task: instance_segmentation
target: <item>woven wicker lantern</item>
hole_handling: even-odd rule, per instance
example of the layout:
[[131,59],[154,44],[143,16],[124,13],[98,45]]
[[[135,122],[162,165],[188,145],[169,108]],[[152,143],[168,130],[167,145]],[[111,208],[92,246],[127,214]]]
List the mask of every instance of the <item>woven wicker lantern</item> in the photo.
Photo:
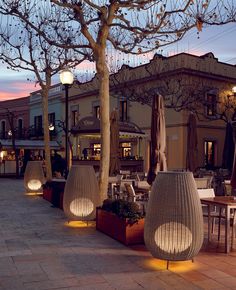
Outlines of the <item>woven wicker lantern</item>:
[[91,166],[76,165],[71,167],[66,183],[64,192],[63,203],[63,208],[66,215],[70,220],[74,220],[87,221],[95,219],[96,213],[96,207],[101,205],[101,199],[99,196],[99,191],[98,182],[93,167]]
[[145,243],[148,249],[152,253],[153,257],[169,261],[180,261],[192,259],[196,255],[197,255],[202,245],[203,239],[203,220],[202,209],[193,176],[191,172],[159,172],[153,184],[149,201],[145,220],[144,237]]
[[42,161],[28,161],[27,164],[24,175],[24,185],[26,190],[26,194],[39,194],[43,192],[42,186],[45,182],[45,179],[42,165]]

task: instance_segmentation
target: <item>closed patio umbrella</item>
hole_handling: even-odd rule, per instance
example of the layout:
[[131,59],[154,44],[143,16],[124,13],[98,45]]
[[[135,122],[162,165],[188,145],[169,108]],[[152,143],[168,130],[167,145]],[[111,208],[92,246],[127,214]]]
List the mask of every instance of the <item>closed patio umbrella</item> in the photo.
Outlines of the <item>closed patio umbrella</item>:
[[232,170],[231,181],[231,185],[233,190],[236,190],[236,156],[234,156],[233,168]]
[[158,95],[153,98],[152,112],[151,123],[151,133],[150,156],[150,164],[147,181],[150,185],[154,181],[158,171],[167,171],[167,165],[165,153],[166,147],[166,129],[165,124],[164,103],[162,95]]
[[233,135],[233,139],[235,144],[234,157],[232,172],[231,179],[231,185],[234,192],[236,189],[236,121],[235,121],[233,122],[232,123]]
[[232,170],[234,155],[234,143],[233,134],[233,130],[232,126],[230,122],[228,122],[226,126],[226,131],[224,143],[223,154],[222,167],[227,169],[230,171]]
[[110,175],[114,175],[118,173],[119,173],[120,168],[119,149],[119,129],[118,118],[118,114],[116,110],[114,110],[111,112],[110,119]]
[[190,113],[188,120],[188,124],[187,143],[187,147],[186,166],[189,171],[193,172],[196,170],[197,166],[197,146],[198,142],[197,137],[197,123],[195,115],[192,113]]

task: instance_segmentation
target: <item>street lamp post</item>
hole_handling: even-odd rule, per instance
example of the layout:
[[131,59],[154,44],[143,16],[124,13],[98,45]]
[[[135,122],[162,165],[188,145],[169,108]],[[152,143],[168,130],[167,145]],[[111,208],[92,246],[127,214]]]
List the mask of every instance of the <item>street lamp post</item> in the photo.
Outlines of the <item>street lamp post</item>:
[[73,73],[67,68],[60,72],[60,80],[63,85],[64,85],[65,89],[65,152],[66,168],[65,177],[66,179],[69,171],[69,164],[68,160],[69,155],[68,148],[68,95],[69,87],[72,83],[73,85],[74,78]]

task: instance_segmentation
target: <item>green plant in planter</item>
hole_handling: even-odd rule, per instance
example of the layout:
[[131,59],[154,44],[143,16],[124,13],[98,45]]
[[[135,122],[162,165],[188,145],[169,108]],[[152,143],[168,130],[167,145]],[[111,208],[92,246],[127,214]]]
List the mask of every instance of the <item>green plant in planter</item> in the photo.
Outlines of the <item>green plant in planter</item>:
[[126,218],[128,219],[128,223],[133,224],[138,222],[138,220],[143,218],[144,216],[139,207],[137,203],[123,200],[117,199],[119,200],[115,200],[108,199],[104,200],[102,207],[103,210],[111,212],[115,214],[121,218]]

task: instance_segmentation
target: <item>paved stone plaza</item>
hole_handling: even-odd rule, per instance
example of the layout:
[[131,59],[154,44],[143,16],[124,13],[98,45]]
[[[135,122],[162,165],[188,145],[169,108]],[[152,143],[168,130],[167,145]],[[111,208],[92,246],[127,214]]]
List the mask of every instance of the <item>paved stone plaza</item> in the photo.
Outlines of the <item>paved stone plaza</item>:
[[218,252],[214,249],[205,249],[196,257],[194,264],[190,261],[177,263],[170,263],[170,268],[166,271],[166,263],[162,261],[153,259],[143,246],[127,247],[97,231],[94,224],[78,228],[69,227],[63,212],[59,209],[51,207],[49,203],[40,197],[24,196],[23,180],[4,179],[0,178],[0,288],[5,290],[12,289],[18,290],[22,289],[78,289],[95,290],[120,289],[124,290],[153,289],[179,289],[183,290],[200,289],[212,289],[216,290],[231,289],[236,289],[236,252],[232,252],[228,255]]

